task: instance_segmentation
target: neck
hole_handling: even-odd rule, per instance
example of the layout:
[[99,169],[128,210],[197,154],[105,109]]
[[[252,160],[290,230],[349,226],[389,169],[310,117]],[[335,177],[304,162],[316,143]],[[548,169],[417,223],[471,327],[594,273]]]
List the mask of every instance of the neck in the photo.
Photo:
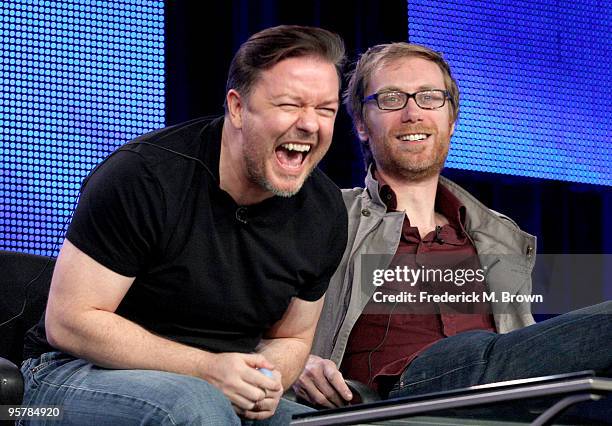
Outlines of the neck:
[[410,181],[403,178],[387,174],[383,171],[377,169],[376,173],[381,175],[384,180],[393,190],[395,194],[397,202],[396,210],[405,212],[409,219],[411,226],[415,226],[419,229],[419,233],[422,238],[437,227],[448,223],[444,216],[435,212],[435,202],[439,177],[437,174],[431,177],[417,181]]
[[252,181],[248,175],[242,147],[243,144],[242,135],[239,130],[234,128],[226,117],[223,125],[221,141],[221,150],[219,164],[219,172],[220,188],[229,194],[238,205],[246,205],[255,204],[271,197],[271,193],[263,188],[258,184]]

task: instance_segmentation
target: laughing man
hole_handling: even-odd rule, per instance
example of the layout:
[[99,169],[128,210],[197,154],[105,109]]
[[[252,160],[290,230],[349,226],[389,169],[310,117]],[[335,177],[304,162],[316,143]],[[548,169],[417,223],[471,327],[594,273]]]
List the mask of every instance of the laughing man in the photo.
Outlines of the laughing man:
[[282,392],[296,379],[307,358],[327,285],[341,257],[346,241],[346,213],[339,189],[315,167],[330,146],[339,100],[339,68],[345,52],[339,36],[315,27],[283,26],[260,31],[243,44],[233,59],[228,76],[225,115],[215,120],[198,119],[144,135],[120,148],[89,176],[55,267],[45,319],[27,335],[26,356],[22,369],[26,382],[24,404],[63,406],[63,424],[237,424],[252,420],[287,425],[292,414],[306,408],[281,399]]

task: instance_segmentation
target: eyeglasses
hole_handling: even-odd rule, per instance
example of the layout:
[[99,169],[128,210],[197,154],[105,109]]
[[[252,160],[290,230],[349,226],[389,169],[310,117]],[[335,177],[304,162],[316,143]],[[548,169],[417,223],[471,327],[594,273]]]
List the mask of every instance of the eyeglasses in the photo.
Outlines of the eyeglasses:
[[376,100],[378,108],[382,110],[399,110],[404,108],[410,98],[414,98],[416,104],[422,109],[432,110],[440,108],[444,106],[447,99],[451,100],[449,92],[445,90],[434,89],[432,90],[424,90],[418,91],[412,94],[400,91],[391,91],[372,94],[363,99],[364,104],[372,100]]

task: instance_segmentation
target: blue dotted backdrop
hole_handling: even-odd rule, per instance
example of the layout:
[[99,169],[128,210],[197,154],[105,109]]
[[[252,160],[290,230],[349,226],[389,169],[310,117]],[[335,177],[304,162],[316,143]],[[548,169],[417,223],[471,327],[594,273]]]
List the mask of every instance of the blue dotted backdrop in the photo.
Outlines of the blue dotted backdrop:
[[164,125],[164,16],[163,1],[145,1],[129,0],[104,2],[87,0],[57,1],[2,1],[0,8],[0,37],[2,45],[0,63],[0,85],[2,100],[0,107],[1,160],[0,165],[0,248],[37,254],[56,255],[83,179],[92,168],[117,147],[138,135]]
[[612,183],[612,2],[592,0],[567,1],[525,0],[510,2],[503,0],[469,1],[463,0],[408,0],[409,38],[411,42],[424,44],[442,52],[451,65],[462,93],[460,116],[446,166],[453,168],[607,185]]

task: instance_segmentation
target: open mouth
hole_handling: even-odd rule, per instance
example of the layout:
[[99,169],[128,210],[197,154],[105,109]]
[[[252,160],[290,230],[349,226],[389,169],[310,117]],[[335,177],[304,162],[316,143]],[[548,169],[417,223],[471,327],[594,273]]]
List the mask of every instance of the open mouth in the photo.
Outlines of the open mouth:
[[283,167],[291,169],[298,169],[303,163],[311,149],[311,145],[300,143],[286,143],[279,146],[274,150],[278,161]]
[[424,133],[415,133],[413,134],[407,134],[398,136],[397,138],[402,141],[408,141],[413,142],[422,141],[428,138],[431,135]]

